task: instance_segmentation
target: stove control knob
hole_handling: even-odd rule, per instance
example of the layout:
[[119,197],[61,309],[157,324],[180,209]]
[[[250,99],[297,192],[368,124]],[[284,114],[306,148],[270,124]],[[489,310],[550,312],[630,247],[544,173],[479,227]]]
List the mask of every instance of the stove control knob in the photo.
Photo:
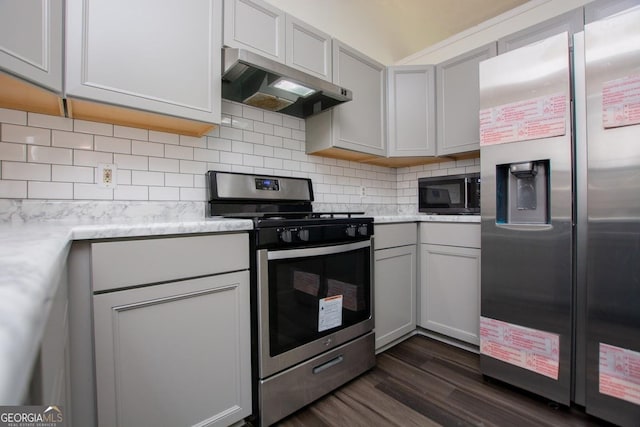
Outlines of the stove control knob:
[[367,236],[368,234],[368,228],[366,224],[360,224],[358,228],[358,234],[362,236]]
[[352,225],[351,225],[346,228],[346,235],[350,237],[355,237],[356,235],[356,227]]
[[307,229],[300,229],[297,234],[299,240],[304,241],[308,241],[309,239],[309,230]]
[[291,230],[287,229],[283,229],[280,233],[279,236],[282,241],[286,243],[291,243],[292,241],[292,235]]

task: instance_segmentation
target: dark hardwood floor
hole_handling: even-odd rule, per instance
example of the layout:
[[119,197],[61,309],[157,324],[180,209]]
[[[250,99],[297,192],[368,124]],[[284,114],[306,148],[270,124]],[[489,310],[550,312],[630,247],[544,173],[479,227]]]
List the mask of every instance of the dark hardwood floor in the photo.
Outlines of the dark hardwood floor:
[[495,381],[486,381],[479,371],[479,355],[421,336],[414,336],[377,356],[377,366],[370,371],[283,420],[277,425],[286,427],[305,426],[475,426],[602,426],[608,424],[572,408],[560,407],[543,399]]

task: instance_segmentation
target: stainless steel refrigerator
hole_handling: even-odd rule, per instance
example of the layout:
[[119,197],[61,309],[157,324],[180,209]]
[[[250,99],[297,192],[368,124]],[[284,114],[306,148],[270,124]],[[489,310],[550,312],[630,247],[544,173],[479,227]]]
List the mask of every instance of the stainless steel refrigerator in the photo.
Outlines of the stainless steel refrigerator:
[[573,36],[572,50],[567,32],[484,61],[480,65],[480,119],[482,202],[482,237],[480,349],[482,373],[569,406],[572,402],[586,407],[587,412],[620,425],[640,425],[640,10],[635,9],[586,25],[584,32]]

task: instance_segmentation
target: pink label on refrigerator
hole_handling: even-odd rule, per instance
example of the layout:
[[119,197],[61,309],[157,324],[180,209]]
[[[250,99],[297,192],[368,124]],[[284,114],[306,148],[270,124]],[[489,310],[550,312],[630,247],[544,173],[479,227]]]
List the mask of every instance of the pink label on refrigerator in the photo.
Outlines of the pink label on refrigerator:
[[502,105],[481,110],[479,114],[480,128],[480,145],[483,146],[513,142],[545,138],[564,135],[566,131],[567,95],[561,93],[534,98],[527,100]]
[[602,98],[603,128],[612,128],[636,124],[640,124],[640,75],[633,75],[603,83]]
[[618,398],[635,404],[640,406],[640,353],[634,351],[600,343],[599,350],[599,392],[603,394]]
[[559,368],[559,335],[516,325],[485,317],[480,317],[480,353],[502,361],[537,373],[557,380]]

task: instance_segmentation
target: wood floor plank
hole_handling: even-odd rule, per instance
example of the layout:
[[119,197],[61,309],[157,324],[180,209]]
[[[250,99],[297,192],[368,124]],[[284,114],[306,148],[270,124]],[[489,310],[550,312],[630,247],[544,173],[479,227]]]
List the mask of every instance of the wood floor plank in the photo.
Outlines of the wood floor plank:
[[286,427],[362,426],[366,427],[389,426],[508,426],[525,427],[550,426],[557,427],[609,426],[611,425],[588,415],[576,408],[556,407],[544,399],[497,381],[484,379],[479,367],[479,355],[421,336],[414,336],[377,356],[377,364],[373,369],[306,407],[277,424]]

